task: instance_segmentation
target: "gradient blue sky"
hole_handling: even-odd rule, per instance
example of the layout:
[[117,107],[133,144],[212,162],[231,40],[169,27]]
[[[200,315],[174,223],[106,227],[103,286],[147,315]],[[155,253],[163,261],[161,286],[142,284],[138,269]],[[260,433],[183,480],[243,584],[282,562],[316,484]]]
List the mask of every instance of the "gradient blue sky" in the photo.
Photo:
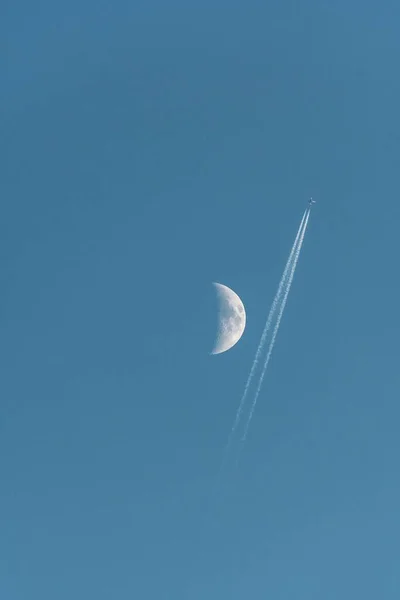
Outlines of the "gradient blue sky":
[[[0,319],[0,596],[6,600],[225,600],[398,599],[400,589],[399,372],[399,206],[400,4],[394,1],[203,1],[17,1],[3,4],[0,32],[7,46],[1,120]],[[228,478],[215,498],[211,494],[214,478],[270,304],[308,196],[317,198],[280,334],[239,470]],[[249,324],[241,341],[227,354],[209,357],[216,326],[216,303],[211,281],[230,285],[245,302]]]

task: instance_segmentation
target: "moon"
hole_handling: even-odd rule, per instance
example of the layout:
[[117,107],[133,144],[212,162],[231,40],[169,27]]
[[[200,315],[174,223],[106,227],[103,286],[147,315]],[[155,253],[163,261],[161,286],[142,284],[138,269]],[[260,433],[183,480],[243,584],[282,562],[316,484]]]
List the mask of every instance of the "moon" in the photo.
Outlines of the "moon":
[[219,308],[218,329],[215,344],[211,354],[218,354],[226,351],[233,347],[240,339],[244,331],[246,323],[246,313],[243,303],[237,294],[230,288],[222,284],[214,282],[218,298]]

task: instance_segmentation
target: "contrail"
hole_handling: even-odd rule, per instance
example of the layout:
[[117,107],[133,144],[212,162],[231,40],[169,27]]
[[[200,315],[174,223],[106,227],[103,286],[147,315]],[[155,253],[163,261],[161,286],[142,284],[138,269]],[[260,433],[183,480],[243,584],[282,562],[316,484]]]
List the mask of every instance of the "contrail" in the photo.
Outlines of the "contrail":
[[303,217],[304,225],[300,237],[291,268],[289,277],[287,283],[284,296],[282,300],[274,329],[268,351],[255,395],[245,429],[242,439],[243,443],[246,439],[250,424],[257,402],[262,385],[272,353],[282,318],[285,307],[293,280],[300,254],[310,214],[310,210],[308,210],[305,219]]
[[273,320],[275,312],[281,297],[288,274],[292,265],[292,263],[301,234],[307,216],[308,210],[306,209],[303,215],[295,240],[291,249],[289,257],[286,264],[274,299],[262,334],[260,340],[249,376],[248,377],[235,419],[225,450],[225,456],[229,448],[233,437],[237,429],[244,406],[250,385],[252,381],[262,352],[266,341],[267,336]]

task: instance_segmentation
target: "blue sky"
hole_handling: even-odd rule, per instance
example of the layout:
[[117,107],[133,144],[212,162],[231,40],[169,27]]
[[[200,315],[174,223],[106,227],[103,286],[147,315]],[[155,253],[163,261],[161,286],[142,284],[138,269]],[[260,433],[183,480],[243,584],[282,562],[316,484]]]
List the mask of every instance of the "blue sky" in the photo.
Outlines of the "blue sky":
[[[398,182],[400,81],[398,75],[400,9],[397,2],[343,2],[182,2],[27,2],[22,0],[4,5],[0,28],[6,43],[2,122],[0,253],[0,482],[0,596],[8,600],[130,599],[213,600],[398,598],[399,590],[399,371]],[[217,495],[213,495],[214,479],[268,311],[308,196],[317,198],[274,354],[239,469],[227,477]],[[212,280],[233,287],[247,307],[247,328],[241,341],[228,353],[211,357],[217,312]]]

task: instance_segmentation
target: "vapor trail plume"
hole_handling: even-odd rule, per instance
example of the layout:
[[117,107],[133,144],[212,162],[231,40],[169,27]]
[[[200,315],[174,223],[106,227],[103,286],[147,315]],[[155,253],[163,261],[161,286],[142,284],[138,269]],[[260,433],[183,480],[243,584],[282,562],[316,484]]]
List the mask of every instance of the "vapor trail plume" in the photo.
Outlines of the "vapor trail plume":
[[265,345],[266,339],[274,317],[275,312],[283,292],[285,283],[292,264],[292,263],[305,221],[307,216],[307,209],[304,213],[286,264],[275,296],[263,331],[260,340],[252,366],[245,387],[236,415],[225,450],[225,454],[227,453],[239,423],[250,386],[252,381],[261,355]]
[[249,428],[254,412],[263,382],[272,353],[288,297],[299,258],[307,227],[310,214],[309,209],[306,215],[302,222],[304,221],[304,225],[300,237],[291,268],[284,295],[282,300],[270,343],[267,354],[254,398],[246,425],[242,440],[243,443],[247,436]]

